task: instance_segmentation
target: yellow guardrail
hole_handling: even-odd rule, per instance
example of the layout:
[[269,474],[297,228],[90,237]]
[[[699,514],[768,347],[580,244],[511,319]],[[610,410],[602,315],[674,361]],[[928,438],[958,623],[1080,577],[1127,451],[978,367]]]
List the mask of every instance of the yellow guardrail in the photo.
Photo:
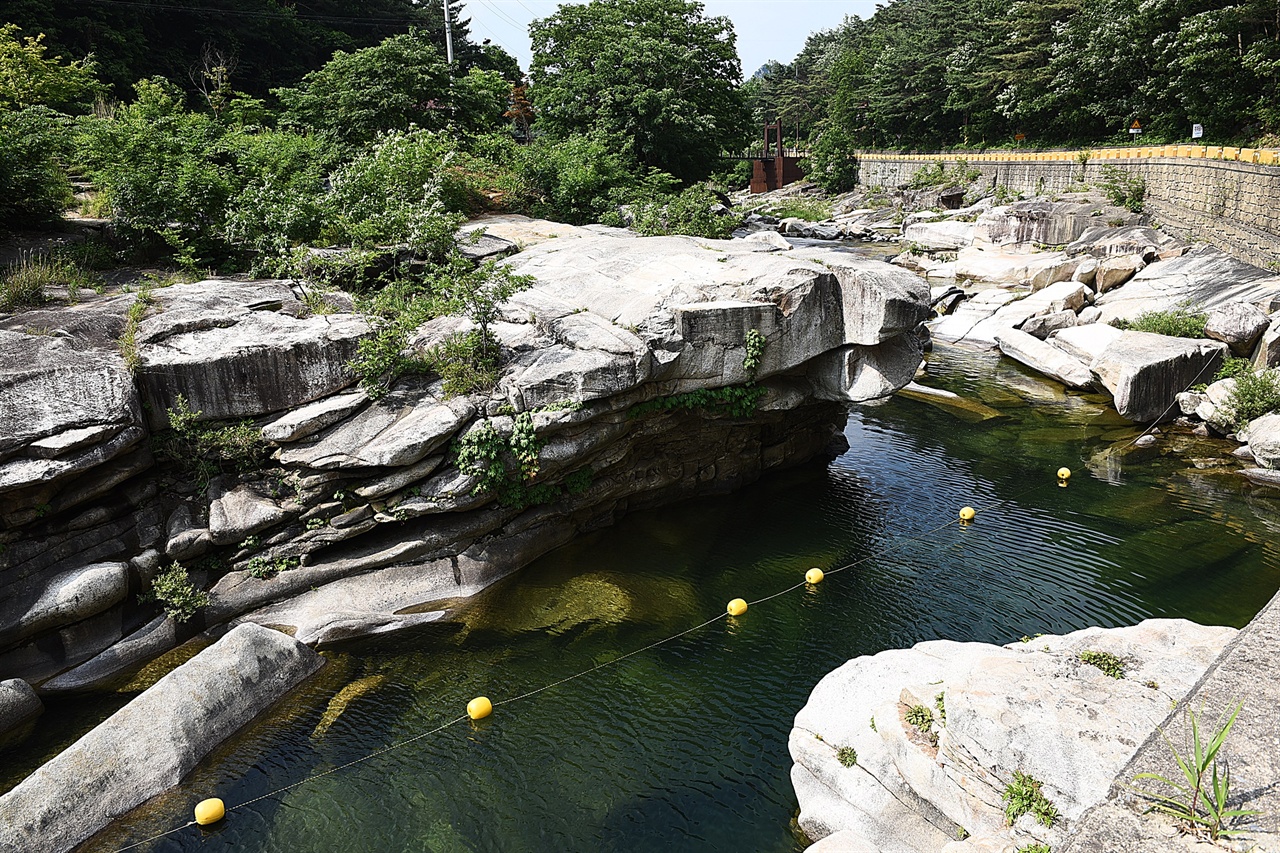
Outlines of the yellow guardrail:
[[1115,148],[1085,149],[1069,151],[1009,151],[974,153],[961,152],[906,154],[874,152],[860,152],[856,155],[863,161],[915,161],[926,160],[941,161],[964,160],[970,163],[995,162],[1081,162],[1082,156],[1087,152],[1089,162],[1096,160],[1126,160],[1152,158],[1173,159],[1207,159],[1273,166],[1280,165],[1280,149],[1263,149],[1177,144],[1170,145]]

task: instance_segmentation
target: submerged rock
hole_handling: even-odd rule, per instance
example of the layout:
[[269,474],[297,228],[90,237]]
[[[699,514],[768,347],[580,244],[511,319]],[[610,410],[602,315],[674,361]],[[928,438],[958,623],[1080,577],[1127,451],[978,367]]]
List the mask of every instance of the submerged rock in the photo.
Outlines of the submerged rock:
[[36,853],[59,853],[69,850],[126,812],[181,781],[205,755],[323,665],[323,659],[298,642],[278,632],[255,625],[242,625],[172,672],[0,798],[0,812],[7,816],[0,826],[0,849]]

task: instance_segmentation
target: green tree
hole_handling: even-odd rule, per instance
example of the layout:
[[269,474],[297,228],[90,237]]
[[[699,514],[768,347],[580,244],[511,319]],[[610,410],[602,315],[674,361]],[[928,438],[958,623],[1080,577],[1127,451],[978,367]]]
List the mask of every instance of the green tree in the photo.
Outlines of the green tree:
[[741,72],[732,24],[726,17],[704,17],[702,4],[691,0],[594,0],[586,5],[563,6],[553,16],[531,23],[533,95],[538,129],[556,138],[594,135],[615,141],[636,164],[661,168],[686,181],[703,178],[714,169],[722,152],[738,148],[746,138],[747,114],[740,90]]
[[280,122],[287,127],[312,128],[334,140],[353,147],[370,143],[380,132],[408,129],[410,125],[433,130],[443,129],[452,122],[467,132],[482,132],[502,125],[510,87],[497,72],[474,68],[456,80],[451,80],[449,67],[426,33],[416,30],[351,53],[339,51],[323,67],[306,75],[297,87],[273,90],[285,107]]
[[73,108],[93,99],[100,86],[95,76],[95,67],[92,59],[65,61],[59,56],[46,57],[46,46],[44,33],[23,38],[19,37],[19,28],[13,24],[0,25],[0,110],[20,109],[31,106],[43,105],[55,108]]

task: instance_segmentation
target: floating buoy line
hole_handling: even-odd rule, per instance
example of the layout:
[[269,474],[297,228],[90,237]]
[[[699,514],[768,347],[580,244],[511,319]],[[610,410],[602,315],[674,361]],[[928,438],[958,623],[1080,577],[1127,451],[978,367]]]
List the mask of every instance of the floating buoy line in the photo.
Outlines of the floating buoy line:
[[[804,587],[813,587],[823,582],[826,578],[896,551],[907,545],[929,539],[938,533],[957,524],[954,519],[912,536],[898,539],[878,551],[870,553],[848,564],[826,570],[816,567],[807,570],[802,580],[769,595],[750,601],[739,597],[729,601],[724,611],[701,623],[568,676],[512,697],[495,701],[485,696],[475,697],[466,704],[464,713],[433,728],[350,761],[316,773],[238,804],[227,806],[222,799],[213,797],[202,800],[194,808],[194,818],[186,823],[115,850],[114,853],[123,853],[193,826],[210,826],[224,820],[228,814],[432,736],[465,721],[475,722],[490,717],[497,708],[527,699],[703,629],[723,619],[743,617],[751,607],[765,603]],[[989,513],[1046,485],[1043,480],[1009,497],[998,500],[981,509],[981,513]],[[977,521],[980,510],[967,505],[958,510],[958,526],[963,529]],[[1141,433],[1125,446],[1131,446],[1151,432],[1176,404],[1176,400]],[[1057,486],[1068,487],[1072,472],[1064,465],[1055,472]],[[1205,365],[1188,386],[1188,390],[1198,382],[1210,362]]]

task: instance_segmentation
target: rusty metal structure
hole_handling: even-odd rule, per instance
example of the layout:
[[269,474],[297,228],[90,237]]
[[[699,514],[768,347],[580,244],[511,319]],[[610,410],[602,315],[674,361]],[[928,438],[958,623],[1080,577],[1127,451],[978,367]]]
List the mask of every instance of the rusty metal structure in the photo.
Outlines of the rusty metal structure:
[[782,134],[782,124],[780,119],[772,124],[765,124],[763,130],[763,150],[748,157],[753,162],[753,172],[750,184],[750,193],[755,194],[767,192],[797,181],[804,177],[798,165],[805,153],[795,149],[784,148]]

